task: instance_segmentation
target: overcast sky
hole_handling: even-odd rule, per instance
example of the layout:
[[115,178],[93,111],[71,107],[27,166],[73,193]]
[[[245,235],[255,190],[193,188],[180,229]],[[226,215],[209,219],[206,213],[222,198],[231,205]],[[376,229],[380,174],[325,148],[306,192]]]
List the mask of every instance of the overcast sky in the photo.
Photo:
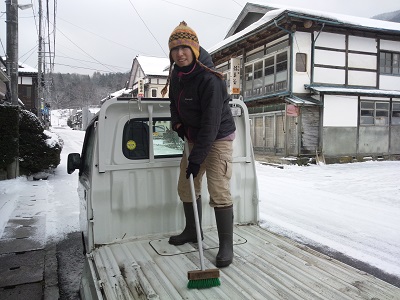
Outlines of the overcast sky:
[[[106,0],[57,0],[56,19],[54,23],[54,0],[49,0],[49,16],[47,20],[47,1],[42,0],[43,12],[43,22],[45,29],[42,35],[48,42],[48,32],[51,36],[50,51],[55,54],[54,67],[54,72],[87,74],[92,75],[96,70],[102,72],[129,72],[133,60],[136,55],[167,57],[168,53],[167,41],[170,34],[180,21],[184,20],[197,32],[201,45],[206,49],[221,41],[247,1],[243,0],[204,0],[200,1],[164,0]],[[400,2],[396,0],[338,0],[332,1],[310,0],[294,0],[264,1],[248,1],[272,5],[278,2],[283,5],[344,14],[368,18],[381,13],[400,10]],[[37,51],[38,37],[38,0],[18,0],[19,5],[33,3],[33,9],[19,10],[19,61],[36,68],[38,57]],[[0,55],[4,56],[6,51],[6,6],[4,0],[0,4],[0,20],[2,24],[0,28]],[[53,31],[55,27],[55,47],[53,39]],[[49,53],[49,46],[47,42],[45,49]]]

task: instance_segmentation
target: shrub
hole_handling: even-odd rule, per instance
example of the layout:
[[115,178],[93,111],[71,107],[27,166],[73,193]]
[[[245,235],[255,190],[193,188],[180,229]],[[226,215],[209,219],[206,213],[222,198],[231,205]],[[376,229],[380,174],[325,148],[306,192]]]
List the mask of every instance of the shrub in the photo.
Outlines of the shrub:
[[19,111],[18,107],[14,106],[10,106],[0,105],[0,171],[6,169],[8,165],[12,163],[18,155],[18,129]]
[[63,142],[57,135],[45,130],[37,117],[32,113],[26,110],[21,110],[20,117],[19,153],[20,165],[20,175],[30,175],[36,173],[53,169],[59,165],[60,161],[60,156],[63,145]]

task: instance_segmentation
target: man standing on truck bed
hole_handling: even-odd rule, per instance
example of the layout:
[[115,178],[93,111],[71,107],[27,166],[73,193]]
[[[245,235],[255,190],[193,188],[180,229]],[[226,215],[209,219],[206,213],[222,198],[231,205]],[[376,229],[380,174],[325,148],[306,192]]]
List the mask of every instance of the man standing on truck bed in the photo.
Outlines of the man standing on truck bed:
[[178,186],[178,193],[183,204],[186,221],[186,226],[181,234],[170,237],[169,243],[175,245],[181,245],[188,242],[197,242],[195,220],[188,177],[193,174],[199,217],[201,221],[201,186],[202,176],[206,173],[210,198],[210,206],[214,208],[219,238],[219,251],[216,258],[216,267],[226,267],[232,263],[233,255],[233,204],[230,192],[230,181],[232,173],[232,142],[235,136],[235,125],[229,105],[230,98],[222,75],[215,70],[211,57],[200,45],[196,33],[183,20],[171,33],[168,44],[170,51],[170,59],[171,63],[167,82],[162,91],[164,97],[170,84],[169,92],[172,127],[183,140],[185,135],[189,142],[190,154],[187,164],[186,154],[182,156]]

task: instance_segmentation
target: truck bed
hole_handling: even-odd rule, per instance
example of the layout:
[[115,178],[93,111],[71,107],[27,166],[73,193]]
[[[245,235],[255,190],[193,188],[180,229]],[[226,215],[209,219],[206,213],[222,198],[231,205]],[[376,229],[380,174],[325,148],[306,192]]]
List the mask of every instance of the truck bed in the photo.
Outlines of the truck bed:
[[[188,281],[187,271],[199,269],[199,259],[196,244],[187,244],[180,246],[169,245],[167,236],[121,241],[95,248],[83,271],[98,275],[93,280],[98,287],[91,292],[108,299],[261,299],[313,299],[394,299],[400,299],[400,289],[376,278],[371,275],[353,268],[302,245],[263,229],[256,225],[235,225],[234,230],[234,261],[229,267],[220,269],[222,286],[199,290],[191,290],[186,287]],[[204,248],[206,269],[215,268],[214,263],[218,248],[218,238],[215,228],[205,231]],[[95,298],[90,295],[81,295],[85,298]],[[89,284],[87,280],[81,284]]]

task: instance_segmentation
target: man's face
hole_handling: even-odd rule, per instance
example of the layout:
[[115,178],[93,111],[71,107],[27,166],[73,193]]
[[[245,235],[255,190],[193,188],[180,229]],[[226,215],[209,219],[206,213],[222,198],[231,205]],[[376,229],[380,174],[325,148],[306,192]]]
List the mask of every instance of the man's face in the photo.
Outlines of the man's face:
[[177,66],[182,67],[188,66],[193,62],[194,58],[193,52],[191,51],[190,47],[186,46],[178,46],[171,49],[171,56],[173,60],[176,64]]

